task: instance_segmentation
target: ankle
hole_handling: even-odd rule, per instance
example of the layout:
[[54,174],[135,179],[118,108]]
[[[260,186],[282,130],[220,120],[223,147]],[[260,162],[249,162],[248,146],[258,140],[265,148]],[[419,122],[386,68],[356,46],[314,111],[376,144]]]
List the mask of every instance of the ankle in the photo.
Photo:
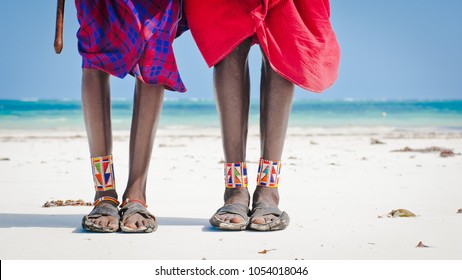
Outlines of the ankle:
[[117,190],[110,190],[106,191],[99,191],[95,192],[95,198],[94,196],[95,201],[101,198],[102,197],[111,197],[115,199],[118,199],[118,195],[116,191]]
[[144,194],[140,192],[125,192],[123,195],[122,200],[125,201],[129,200],[130,201],[136,201],[140,202],[145,205],[146,205],[146,198],[145,194]]
[[229,204],[240,203],[247,205],[249,205],[250,201],[250,196],[249,192],[247,188],[226,188],[225,191],[224,196],[224,200],[225,204]]
[[264,203],[272,205],[279,205],[279,192],[278,194],[279,179],[281,168],[281,161],[279,160],[272,161],[261,158],[259,162],[258,172],[257,177],[257,187],[254,192],[253,197],[253,206],[259,203]]
[[120,205],[121,209],[122,208],[126,207],[124,206],[130,203],[137,203],[142,205],[143,207],[148,208],[148,205],[147,205],[145,200],[139,200],[127,198],[125,199],[124,199]]
[[253,194],[252,204],[254,205],[258,203],[265,203],[273,205],[278,205],[279,203],[279,195],[278,188],[270,188],[263,186],[257,186]]

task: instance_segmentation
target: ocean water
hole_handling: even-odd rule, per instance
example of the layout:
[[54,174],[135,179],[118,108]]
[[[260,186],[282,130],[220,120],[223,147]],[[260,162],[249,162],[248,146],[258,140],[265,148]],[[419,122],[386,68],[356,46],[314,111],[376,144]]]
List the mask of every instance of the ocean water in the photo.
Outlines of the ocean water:
[[[401,128],[436,128],[440,129],[462,131],[462,100],[406,100],[402,101],[394,100],[331,100],[327,101],[311,100],[294,100],[290,120],[290,126],[303,127],[359,127],[387,126]],[[80,130],[84,129],[80,100],[49,100],[27,99],[25,100],[0,100],[0,129],[4,130],[15,129],[21,130],[25,129]],[[173,100],[165,99],[160,123],[161,127],[175,126],[180,127],[218,127],[219,123],[214,100]],[[114,129],[129,129],[133,105],[132,101],[124,100],[113,100],[112,105],[112,120]],[[259,106],[258,101],[252,101],[250,111],[250,123],[254,125],[258,124],[259,116]]]

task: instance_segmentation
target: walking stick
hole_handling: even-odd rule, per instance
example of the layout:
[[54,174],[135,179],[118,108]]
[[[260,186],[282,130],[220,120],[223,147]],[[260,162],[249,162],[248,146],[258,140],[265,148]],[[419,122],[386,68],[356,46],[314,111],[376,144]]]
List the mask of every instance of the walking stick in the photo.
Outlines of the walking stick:
[[55,53],[60,54],[63,48],[63,28],[64,12],[65,0],[58,0],[57,3],[56,25],[55,34],[54,45]]

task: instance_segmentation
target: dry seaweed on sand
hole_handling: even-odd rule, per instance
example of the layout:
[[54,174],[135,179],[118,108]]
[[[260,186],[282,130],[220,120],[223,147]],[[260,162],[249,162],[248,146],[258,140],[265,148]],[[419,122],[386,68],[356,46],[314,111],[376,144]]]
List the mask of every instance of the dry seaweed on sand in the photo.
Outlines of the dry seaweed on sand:
[[372,138],[371,140],[370,138],[370,144],[373,145],[384,144],[386,143],[377,139]]
[[395,209],[397,210],[393,210],[386,216],[391,217],[395,217],[393,218],[400,217],[416,217],[416,215],[412,212],[406,209]]
[[81,199],[75,200],[71,200],[67,199],[69,200],[55,200],[47,201],[41,206],[45,208],[52,207],[71,206],[90,206],[94,205],[90,202],[85,202],[85,201]]
[[[395,218],[412,217],[416,217],[416,215],[412,212],[406,209],[395,209],[397,210],[393,210],[387,214],[386,215],[389,218]],[[378,218],[383,218],[384,215],[379,215]]]
[[460,155],[460,153],[454,153],[452,149],[445,148],[436,146],[433,146],[421,149],[415,149],[407,146],[402,149],[394,150],[390,151],[393,152],[410,152],[427,153],[438,152],[441,157],[451,157],[456,155]]
[[445,150],[440,152],[440,157],[452,157],[456,155],[453,151],[449,150]]
[[426,245],[421,241],[415,246],[418,248],[427,248],[431,246]]
[[258,254],[266,254],[270,251],[273,251],[277,249],[265,249],[263,250],[258,252]]

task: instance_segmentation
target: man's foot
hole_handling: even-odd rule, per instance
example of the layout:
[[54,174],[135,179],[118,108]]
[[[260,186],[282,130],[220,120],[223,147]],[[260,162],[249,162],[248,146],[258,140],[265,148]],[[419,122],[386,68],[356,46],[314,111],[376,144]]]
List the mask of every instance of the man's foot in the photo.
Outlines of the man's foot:
[[[252,209],[254,209],[257,204],[261,204],[263,203],[271,207],[278,207],[279,201],[279,197],[278,188],[272,188],[260,186],[257,186],[253,194],[253,198]],[[277,217],[271,214],[265,215],[259,215],[258,210],[257,210],[250,222],[257,224],[263,224],[268,223],[274,221]]]
[[281,230],[286,228],[288,226],[290,219],[286,212],[281,211],[278,207],[279,201],[279,194],[277,188],[272,188],[257,186],[257,187],[253,195],[252,213],[250,222],[249,227],[251,229],[263,231]]
[[218,209],[216,213],[214,214],[210,220],[210,223],[214,226],[221,229],[228,230],[244,230],[247,226],[249,219],[248,215],[250,211],[248,207],[250,199],[249,193],[247,188],[226,188],[224,196],[224,206]]
[[[239,203],[248,206],[250,201],[250,196],[247,188],[226,188],[224,195],[224,199],[225,205],[230,204],[235,204]],[[226,213],[217,216],[223,221],[229,223],[240,223],[244,221],[245,220],[242,216],[230,213]]]
[[104,193],[109,193],[112,195],[102,196],[103,192],[97,193],[97,198],[95,201],[95,205],[92,211],[87,215],[83,217],[82,223],[82,227],[86,230],[94,232],[114,232],[118,231],[119,227],[119,221],[120,219],[118,211],[118,201],[113,197],[117,197],[117,194],[114,192],[108,191]]
[[144,201],[136,200],[125,199],[121,206],[120,213],[121,216],[120,227],[123,232],[134,233],[149,233],[155,231],[157,228],[157,222],[155,216],[153,215],[146,209],[147,207]]

